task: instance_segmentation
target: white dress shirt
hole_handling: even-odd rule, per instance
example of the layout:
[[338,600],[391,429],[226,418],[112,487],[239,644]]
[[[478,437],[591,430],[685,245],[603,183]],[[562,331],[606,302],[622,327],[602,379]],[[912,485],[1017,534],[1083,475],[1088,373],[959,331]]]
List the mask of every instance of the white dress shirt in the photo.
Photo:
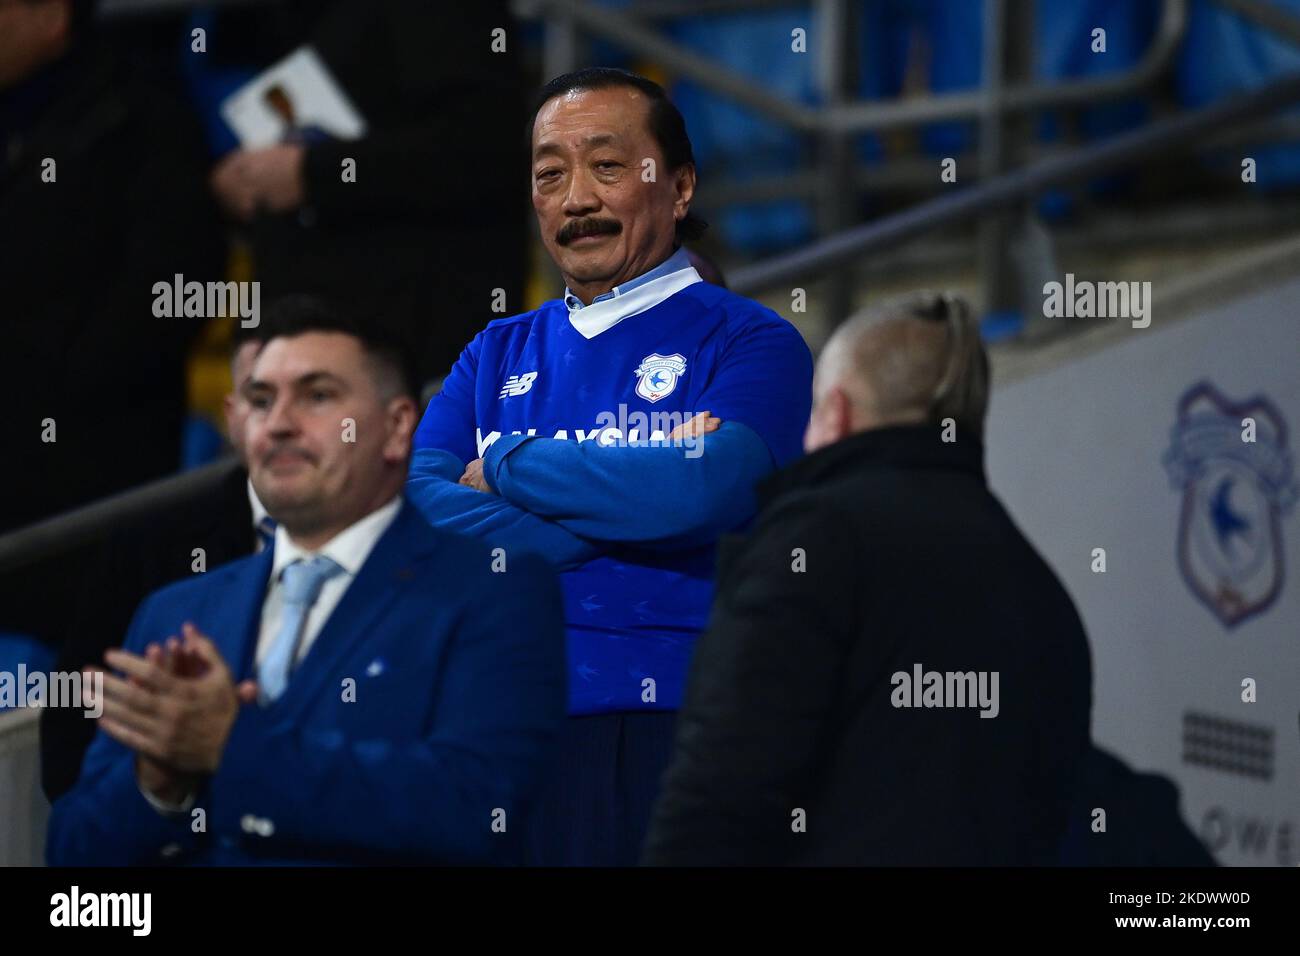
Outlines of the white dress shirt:
[[280,628],[283,606],[282,571],[291,563],[300,559],[309,559],[318,555],[329,557],[344,571],[325,581],[314,604],[308,613],[296,651],[295,664],[304,658],[331,614],[341,600],[378,540],[395,519],[403,501],[399,493],[388,503],[342,531],[316,551],[307,551],[293,542],[282,523],[276,529],[272,569],[264,601],[255,659],[259,665],[271,647]]
[[268,516],[267,510],[260,500],[255,491],[250,478],[247,481],[247,490],[248,498],[252,515],[252,522],[254,529],[258,528],[262,519]]

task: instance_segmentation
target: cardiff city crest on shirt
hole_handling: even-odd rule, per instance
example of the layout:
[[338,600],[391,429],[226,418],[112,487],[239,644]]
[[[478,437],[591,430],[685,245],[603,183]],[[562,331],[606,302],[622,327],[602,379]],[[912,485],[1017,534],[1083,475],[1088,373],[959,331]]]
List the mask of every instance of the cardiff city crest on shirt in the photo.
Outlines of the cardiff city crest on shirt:
[[1268,608],[1281,591],[1284,572],[1282,518],[1292,509],[1297,495],[1286,425],[1278,408],[1261,395],[1238,404],[1230,401],[1207,381],[1192,386],[1180,399],[1171,445],[1163,460],[1173,485],[1183,493],[1178,544],[1179,569],[1192,592],[1230,629]]
[[639,377],[635,394],[651,402],[656,402],[672,393],[686,368],[686,361],[683,355],[676,353],[666,356],[654,352],[644,358],[633,374]]

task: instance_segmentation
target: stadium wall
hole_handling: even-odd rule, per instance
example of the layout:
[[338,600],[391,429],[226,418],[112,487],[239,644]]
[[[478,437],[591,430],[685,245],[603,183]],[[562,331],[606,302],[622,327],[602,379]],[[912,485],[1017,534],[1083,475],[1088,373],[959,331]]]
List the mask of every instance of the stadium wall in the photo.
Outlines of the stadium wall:
[[[990,483],[1066,584],[1086,624],[1094,655],[1094,738],[1138,768],[1166,774],[1179,783],[1183,817],[1223,864],[1295,866],[1300,860],[1300,511],[1296,506],[1295,443],[1300,421],[1300,334],[1295,311],[1300,279],[1290,278],[1218,303],[1162,311],[1157,300],[1149,329],[1135,329],[1121,319],[1112,324],[1105,347],[994,389],[987,440]],[[1255,442],[1246,442],[1245,418],[1256,423]]]

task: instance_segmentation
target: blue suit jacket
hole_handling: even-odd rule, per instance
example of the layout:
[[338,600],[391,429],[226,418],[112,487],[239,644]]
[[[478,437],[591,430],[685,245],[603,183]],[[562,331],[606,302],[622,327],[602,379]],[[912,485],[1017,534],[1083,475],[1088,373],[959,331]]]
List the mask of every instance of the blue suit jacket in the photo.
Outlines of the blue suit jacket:
[[[77,785],[53,805],[46,854],[51,865],[118,865],[166,862],[223,863],[400,862],[471,863],[508,861],[563,720],[566,705],[561,599],[555,574],[539,557],[505,554],[505,571],[493,570],[493,552],[480,541],[432,529],[408,502],[403,504],[295,672],[283,697],[268,707],[242,706],[216,773],[207,779],[197,798],[206,829],[197,833],[200,814],[170,820],[152,808],[137,789],[133,753],[100,731],[88,752]],[[261,610],[272,562],[269,549],[157,591],[138,608],[124,646],[140,654],[149,642],[163,641],[189,619],[216,644],[238,680],[251,676]],[[355,681],[355,701],[345,701],[347,680]]]

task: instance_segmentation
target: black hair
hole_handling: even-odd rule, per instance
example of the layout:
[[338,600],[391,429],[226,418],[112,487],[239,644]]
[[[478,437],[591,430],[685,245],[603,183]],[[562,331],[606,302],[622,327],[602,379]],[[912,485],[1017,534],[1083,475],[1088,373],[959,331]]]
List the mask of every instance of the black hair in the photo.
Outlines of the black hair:
[[261,323],[255,326],[245,326],[242,320],[235,319],[231,333],[230,346],[232,357],[246,343],[255,341],[259,343],[264,343]]
[[402,395],[413,398],[417,397],[416,383],[417,379],[405,338],[386,322],[380,319],[364,322],[340,302],[309,294],[290,294],[273,299],[262,312],[259,323],[255,327],[245,328],[238,322],[232,335],[232,346],[235,350],[248,341],[258,341],[264,345],[275,338],[292,337],[313,332],[337,332],[357,338],[368,357],[396,377]]
[[[692,147],[682,115],[658,83],[624,69],[595,67],[562,74],[544,85],[534,100],[529,127],[530,140],[538,112],[548,101],[571,92],[605,89],[622,86],[633,88],[644,94],[650,101],[648,122],[651,133],[662,151],[668,170],[673,173],[685,165],[695,165]],[[708,226],[707,222],[689,211],[676,225],[676,234],[679,241],[690,241],[700,238]]]

